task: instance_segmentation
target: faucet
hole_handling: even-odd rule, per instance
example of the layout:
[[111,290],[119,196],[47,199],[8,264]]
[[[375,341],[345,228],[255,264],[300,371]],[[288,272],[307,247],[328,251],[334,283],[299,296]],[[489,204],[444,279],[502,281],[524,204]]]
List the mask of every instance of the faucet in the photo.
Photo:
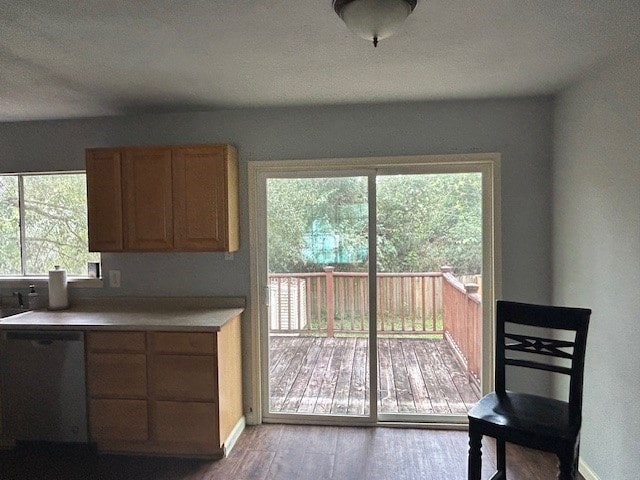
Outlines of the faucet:
[[24,301],[23,296],[21,292],[13,292],[13,296],[17,296],[18,300],[18,303],[20,308],[24,308]]

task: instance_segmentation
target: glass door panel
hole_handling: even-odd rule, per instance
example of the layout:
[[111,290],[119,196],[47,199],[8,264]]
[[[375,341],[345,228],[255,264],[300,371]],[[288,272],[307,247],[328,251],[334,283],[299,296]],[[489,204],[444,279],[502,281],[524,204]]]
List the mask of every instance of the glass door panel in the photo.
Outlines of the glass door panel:
[[377,259],[377,342],[378,406],[379,419],[391,420],[407,417],[417,422],[429,415],[463,415],[479,399],[480,383],[482,306],[478,286],[482,278],[482,176],[479,172],[478,173],[380,175],[376,177]]
[[268,414],[278,414],[367,417],[370,413],[369,378],[368,211],[368,178],[364,176],[319,178],[266,178],[266,193],[268,332]]

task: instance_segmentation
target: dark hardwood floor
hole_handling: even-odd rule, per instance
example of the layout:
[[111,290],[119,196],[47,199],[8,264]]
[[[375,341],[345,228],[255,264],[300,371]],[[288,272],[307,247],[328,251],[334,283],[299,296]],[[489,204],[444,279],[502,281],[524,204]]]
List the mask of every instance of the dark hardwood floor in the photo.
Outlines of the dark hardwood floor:
[[[413,480],[466,480],[467,432],[419,429],[266,425],[247,427],[228,458],[219,461],[99,455],[89,451],[70,448],[60,448],[21,446],[13,451],[0,453],[0,480],[80,480],[88,479],[111,480],[314,480],[326,479],[339,480]],[[509,480],[550,480],[556,478],[556,463],[553,456],[508,445]],[[495,465],[493,442],[485,438],[483,478],[489,478]]]

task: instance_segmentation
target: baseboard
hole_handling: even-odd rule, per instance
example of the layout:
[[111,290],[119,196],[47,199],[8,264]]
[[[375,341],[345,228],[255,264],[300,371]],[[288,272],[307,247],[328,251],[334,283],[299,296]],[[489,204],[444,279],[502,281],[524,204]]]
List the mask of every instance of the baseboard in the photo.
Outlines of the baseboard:
[[582,458],[580,458],[579,461],[579,473],[583,476],[585,480],[601,480],[600,478]]
[[224,443],[223,447],[224,451],[225,458],[232,449],[246,425],[246,421],[243,415],[236,424],[232,430],[228,437]]

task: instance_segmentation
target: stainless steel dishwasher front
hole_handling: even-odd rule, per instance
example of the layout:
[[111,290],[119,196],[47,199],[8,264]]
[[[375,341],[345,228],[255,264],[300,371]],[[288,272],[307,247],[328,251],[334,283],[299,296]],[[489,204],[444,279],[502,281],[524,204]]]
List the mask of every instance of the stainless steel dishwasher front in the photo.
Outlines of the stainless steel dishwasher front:
[[74,331],[11,330],[2,332],[0,339],[0,377],[2,397],[2,411],[3,431],[7,437],[20,441],[39,441],[84,443],[88,442],[87,421],[84,342],[84,332]]

